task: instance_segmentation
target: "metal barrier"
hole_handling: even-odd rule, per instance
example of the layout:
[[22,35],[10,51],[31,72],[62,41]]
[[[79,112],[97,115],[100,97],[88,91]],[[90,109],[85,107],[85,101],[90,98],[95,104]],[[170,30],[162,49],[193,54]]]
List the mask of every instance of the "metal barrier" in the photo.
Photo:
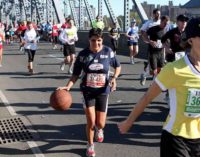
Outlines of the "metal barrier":
[[[120,36],[119,43],[119,49],[117,53],[118,54],[122,55],[129,56],[129,51],[127,43],[127,36],[126,38],[125,34],[121,34]],[[78,34],[79,40],[76,44],[77,47],[85,48],[87,44],[88,45],[89,45],[88,38],[88,31],[78,31]],[[147,44],[144,43],[141,39],[140,37],[139,42],[139,52],[137,56],[135,57],[145,59],[147,58],[147,46],[148,48]],[[109,34],[108,32],[104,32],[104,44],[108,46],[111,46],[111,43],[110,39]]]

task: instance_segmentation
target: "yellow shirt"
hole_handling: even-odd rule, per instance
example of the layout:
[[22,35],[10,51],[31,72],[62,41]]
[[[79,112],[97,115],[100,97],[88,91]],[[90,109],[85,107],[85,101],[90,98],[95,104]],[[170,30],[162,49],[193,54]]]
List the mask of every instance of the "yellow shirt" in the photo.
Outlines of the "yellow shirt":
[[200,72],[196,70],[189,60],[187,55],[179,60],[172,63],[169,63],[164,67],[155,80],[162,90],[168,89],[169,93],[170,103],[170,109],[169,114],[165,123],[162,129],[166,130],[176,136],[180,136],[189,139],[195,139],[200,138]]
[[104,25],[103,21],[96,21],[96,20],[92,22],[92,27],[95,28],[100,28],[102,31],[104,29]]

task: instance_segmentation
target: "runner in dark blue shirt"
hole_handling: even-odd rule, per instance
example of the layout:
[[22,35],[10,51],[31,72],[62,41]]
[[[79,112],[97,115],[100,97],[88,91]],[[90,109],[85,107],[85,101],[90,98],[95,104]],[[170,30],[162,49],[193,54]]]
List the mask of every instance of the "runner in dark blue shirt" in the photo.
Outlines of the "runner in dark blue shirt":
[[101,94],[104,93],[109,94],[111,90],[111,86],[109,86],[109,81],[110,77],[109,76],[109,72],[110,66],[115,67],[113,68],[120,67],[120,64],[116,58],[114,52],[108,47],[103,45],[102,50],[101,49],[98,53],[94,53],[88,48],[87,48],[80,52],[76,60],[74,69],[73,74],[73,75],[80,76],[82,69],[84,73],[83,72],[82,82],[80,86],[82,92],[97,94]]
[[[77,80],[82,72],[82,81],[80,85],[80,88],[83,94],[84,102],[84,107],[86,115],[87,121],[86,129],[88,142],[86,153],[88,157],[95,157],[94,142],[94,130],[95,132],[95,137],[97,142],[103,142],[104,137],[103,130],[106,121],[108,102],[108,97],[110,92],[116,90],[116,79],[120,73],[121,69],[120,64],[111,48],[103,45],[103,37],[102,30],[98,28],[92,28],[89,33],[89,42],[90,46],[79,53],[75,62],[72,76],[69,81],[65,87],[60,87],[57,89],[62,89],[69,90]],[[113,77],[109,77],[109,70],[111,66],[115,69]]]

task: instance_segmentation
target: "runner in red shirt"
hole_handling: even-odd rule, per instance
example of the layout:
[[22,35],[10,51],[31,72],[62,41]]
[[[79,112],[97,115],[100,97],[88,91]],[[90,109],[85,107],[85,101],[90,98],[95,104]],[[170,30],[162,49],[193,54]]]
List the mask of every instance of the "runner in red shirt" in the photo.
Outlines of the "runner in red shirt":
[[24,40],[22,40],[24,36],[24,34],[27,28],[26,23],[24,20],[22,23],[21,21],[21,23],[16,31],[16,34],[19,35],[20,41],[20,51],[22,51],[24,44],[22,41]]
[[52,41],[53,49],[56,49],[57,48],[58,38],[58,29],[59,31],[57,24],[56,26],[55,21],[53,21],[52,34]]
[[0,32],[0,67],[2,67],[2,62],[3,50],[3,46],[4,36],[2,32]]
[[65,18],[65,23],[60,27],[63,29],[70,27],[69,26],[69,21],[72,19],[70,18]]

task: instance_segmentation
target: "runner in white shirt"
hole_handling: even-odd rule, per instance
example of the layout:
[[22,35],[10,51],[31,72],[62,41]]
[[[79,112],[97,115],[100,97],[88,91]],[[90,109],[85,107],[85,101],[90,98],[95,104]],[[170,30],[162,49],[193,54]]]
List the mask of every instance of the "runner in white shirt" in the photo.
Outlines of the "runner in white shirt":
[[[143,40],[145,41],[145,36],[147,36],[146,32],[147,32],[148,29],[154,26],[159,25],[161,20],[160,19],[161,14],[159,9],[154,9],[153,12],[153,19],[149,20],[145,23],[143,25],[141,28],[141,35]],[[144,71],[141,75],[141,77],[140,84],[144,86],[146,81],[146,78],[149,74],[149,70],[150,70],[149,68],[148,61],[143,63],[145,64]]]
[[28,21],[27,24],[27,30],[25,32],[23,40],[25,51],[27,52],[28,56],[28,69],[30,74],[34,74],[33,67],[33,63],[35,54],[37,47],[37,35],[35,29],[34,30],[32,22]]
[[75,61],[75,42],[78,41],[77,30],[77,29],[74,25],[74,24],[73,20],[70,20],[69,23],[69,27],[64,29],[61,33],[59,37],[59,40],[64,44],[64,48],[63,53],[65,58],[63,62],[61,63],[60,68],[63,71],[65,67],[66,64],[69,64],[69,68],[68,73],[71,74],[72,74],[73,69],[73,65]]

